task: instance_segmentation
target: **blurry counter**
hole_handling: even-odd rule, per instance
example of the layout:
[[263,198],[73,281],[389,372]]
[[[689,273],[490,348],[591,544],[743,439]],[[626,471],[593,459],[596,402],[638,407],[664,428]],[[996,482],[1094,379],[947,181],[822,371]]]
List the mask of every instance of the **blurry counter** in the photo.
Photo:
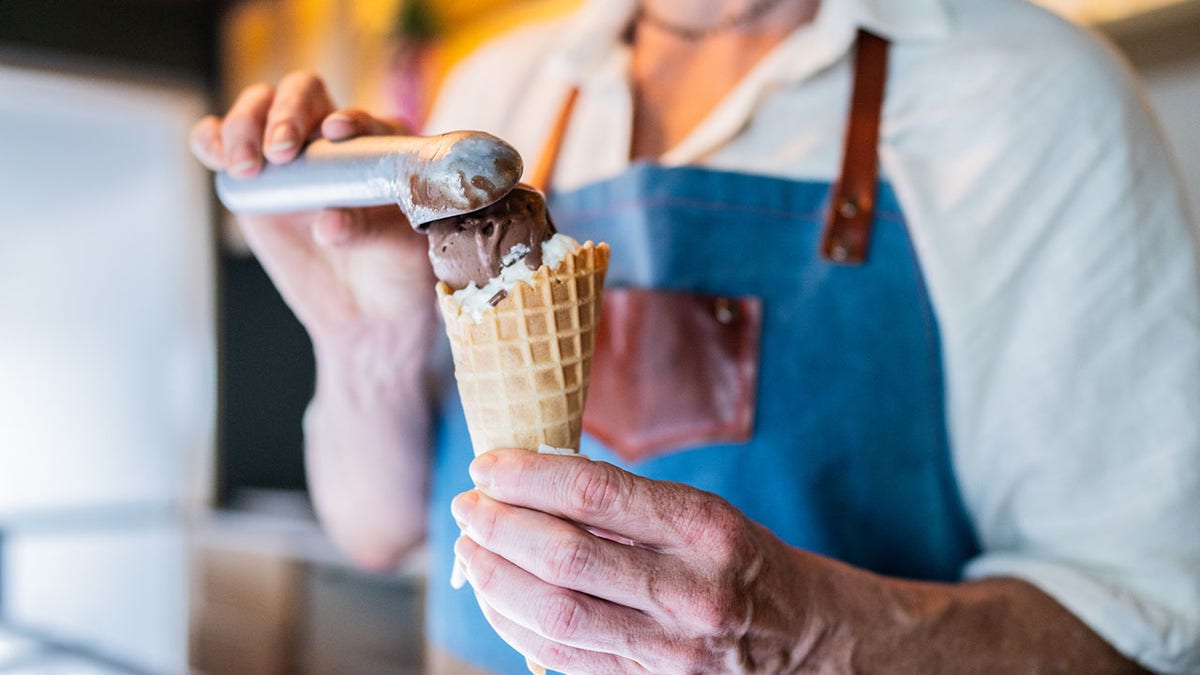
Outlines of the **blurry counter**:
[[192,669],[210,675],[229,673],[248,675],[342,673],[415,675],[421,671],[425,553],[417,550],[395,573],[371,574],[354,567],[339,553],[314,520],[302,517],[219,510],[195,525],[192,542],[193,577],[190,643]]

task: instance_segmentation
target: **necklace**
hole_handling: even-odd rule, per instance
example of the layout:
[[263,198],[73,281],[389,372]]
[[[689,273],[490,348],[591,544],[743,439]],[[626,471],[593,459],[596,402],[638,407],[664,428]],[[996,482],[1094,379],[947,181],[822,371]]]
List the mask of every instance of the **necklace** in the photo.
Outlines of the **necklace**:
[[689,42],[696,42],[714,34],[744,27],[752,23],[780,4],[783,0],[756,0],[741,13],[726,17],[716,23],[706,26],[683,25],[656,14],[647,9],[644,2],[639,4],[637,19]]

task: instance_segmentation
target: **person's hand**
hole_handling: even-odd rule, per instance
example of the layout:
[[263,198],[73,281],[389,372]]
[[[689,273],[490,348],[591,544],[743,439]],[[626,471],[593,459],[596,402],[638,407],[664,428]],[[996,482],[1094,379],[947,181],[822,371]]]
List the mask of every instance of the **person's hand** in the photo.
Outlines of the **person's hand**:
[[[410,320],[415,307],[429,303],[433,281],[424,238],[413,231],[397,206],[356,209],[334,209],[276,215],[238,217],[246,240],[318,347],[325,343],[360,339],[373,328],[390,326]],[[404,126],[353,109],[337,110],[322,81],[310,72],[294,72],[274,86],[259,84],[244,89],[224,117],[207,116],[194,126],[191,137],[192,151],[208,169],[226,171],[235,178],[248,178],[260,172],[265,162],[284,164],[294,159],[308,140],[321,136],[337,141],[359,136],[410,133]]]
[[[313,341],[317,367],[317,387],[304,419],[307,475],[316,510],[327,530],[352,559],[371,569],[387,569],[423,536],[430,422],[425,370],[436,323],[432,273],[425,237],[415,233],[397,206],[357,209],[335,209],[275,215],[238,217],[247,242]],[[323,83],[312,73],[298,72],[287,76],[276,86],[261,84],[244,89],[224,117],[208,116],[195,125],[190,139],[194,154],[210,169],[227,171],[234,179],[256,176],[266,162],[281,164],[294,160],[308,140],[321,136],[337,141],[361,135],[407,134],[405,127],[354,109],[336,111]]]
[[479,456],[470,467],[478,488],[458,496],[451,507],[464,533],[455,544],[455,553],[488,621],[503,639],[533,662],[567,673],[1002,672],[1145,673],[1047,594],[1026,581],[1002,577],[948,584],[885,577],[789,546],[719,497],[680,484],[644,479],[602,462],[516,450],[497,450]]
[[551,669],[574,673],[679,672],[785,672],[798,666],[822,639],[809,618],[818,597],[797,597],[820,570],[719,497],[679,484],[643,479],[608,464],[577,457],[541,455],[519,450],[497,450],[478,457],[470,468],[478,489],[457,496],[451,508],[463,531],[454,549],[487,619],[502,638],[528,658]]

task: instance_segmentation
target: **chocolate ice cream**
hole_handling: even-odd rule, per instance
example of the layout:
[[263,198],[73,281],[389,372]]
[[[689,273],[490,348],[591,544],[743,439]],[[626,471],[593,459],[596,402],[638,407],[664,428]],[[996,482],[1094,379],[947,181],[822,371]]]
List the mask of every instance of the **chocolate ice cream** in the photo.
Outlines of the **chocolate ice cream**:
[[501,269],[520,260],[531,270],[537,270],[542,265],[542,244],[556,233],[541,193],[527,185],[519,185],[497,203],[483,209],[460,216],[433,221],[423,228],[429,237],[429,254],[435,275],[454,290],[464,288],[473,282],[480,287],[499,274]]

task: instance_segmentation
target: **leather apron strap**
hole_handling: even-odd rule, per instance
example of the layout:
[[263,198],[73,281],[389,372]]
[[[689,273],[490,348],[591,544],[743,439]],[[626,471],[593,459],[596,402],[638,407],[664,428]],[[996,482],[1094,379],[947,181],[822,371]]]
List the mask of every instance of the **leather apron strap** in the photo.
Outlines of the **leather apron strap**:
[[[888,40],[860,29],[856,42],[855,73],[850,110],[847,123],[841,172],[833,186],[828,215],[820,246],[822,258],[841,264],[862,264],[865,260],[869,246],[877,186],[878,142],[887,71]],[[556,163],[579,91],[577,85],[568,91],[527,183],[548,195]]]
[[573,86],[568,92],[562,104],[558,115],[548,137],[544,143],[533,172],[525,182],[548,196],[554,170],[561,149],[561,145],[574,107],[579,93],[579,86]]
[[865,262],[870,240],[877,188],[878,143],[887,72],[888,40],[860,29],[856,43],[855,72],[852,95],[846,130],[842,165],[839,178],[833,187],[826,223],[820,246],[822,258],[841,264],[860,264]]

